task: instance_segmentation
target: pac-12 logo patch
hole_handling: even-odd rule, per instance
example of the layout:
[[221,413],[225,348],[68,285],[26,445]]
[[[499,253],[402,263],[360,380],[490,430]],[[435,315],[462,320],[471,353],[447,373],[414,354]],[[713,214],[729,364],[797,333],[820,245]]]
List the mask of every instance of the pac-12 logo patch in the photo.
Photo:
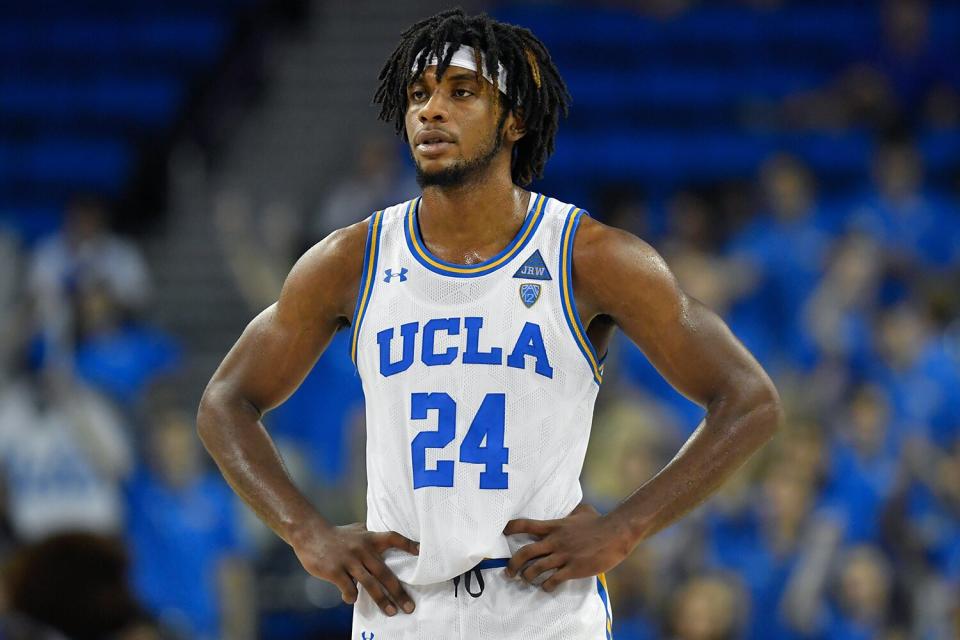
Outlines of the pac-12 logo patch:
[[532,283],[525,283],[520,285],[519,291],[522,302],[529,308],[538,300],[541,292],[541,285]]

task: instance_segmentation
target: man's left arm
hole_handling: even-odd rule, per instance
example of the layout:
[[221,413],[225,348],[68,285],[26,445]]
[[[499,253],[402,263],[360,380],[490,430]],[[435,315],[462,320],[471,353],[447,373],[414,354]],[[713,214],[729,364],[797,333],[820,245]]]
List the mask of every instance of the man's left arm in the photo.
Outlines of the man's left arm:
[[676,455],[658,474],[643,485],[613,510],[604,516],[582,506],[565,518],[547,521],[515,519],[506,526],[505,534],[529,533],[540,539],[520,549],[511,560],[506,571],[534,583],[544,571],[556,570],[541,586],[550,592],[565,580],[596,575],[615,567],[641,542],[677,520],[712,494],[721,484],[773,435],[783,418],[778,392],[764,370],[715,313],[684,293],[662,257],[645,242],[632,235],[584,217],[575,239],[573,273],[576,304],[586,327],[595,319],[611,319],[641,350],[662,375],[677,390],[706,409],[706,417]]

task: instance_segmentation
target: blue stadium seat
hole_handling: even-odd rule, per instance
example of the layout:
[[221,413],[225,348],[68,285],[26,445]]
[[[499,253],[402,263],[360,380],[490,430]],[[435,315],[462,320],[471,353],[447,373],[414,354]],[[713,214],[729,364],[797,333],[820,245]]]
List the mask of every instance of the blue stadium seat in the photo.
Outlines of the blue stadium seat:
[[105,76],[91,79],[57,78],[46,78],[33,81],[0,79],[0,116],[7,117],[30,118],[47,121],[82,121],[86,119],[116,119],[118,125],[124,123],[159,126],[168,125],[182,102],[184,89],[181,81],[171,77],[125,77]]
[[[0,218],[49,220],[72,190],[101,191],[108,195],[120,195],[135,167],[137,156],[134,144],[164,135],[174,123],[198,74],[209,70],[223,52],[236,16],[259,0],[87,0],[79,4],[73,0],[46,0],[41,3],[0,0],[0,117]],[[29,236],[47,226],[38,223],[20,231]]]
[[20,183],[39,189],[52,185],[59,185],[79,190],[98,190],[116,196],[132,168],[133,151],[123,138],[76,138],[52,136],[21,144],[0,145],[0,158],[4,158],[5,170],[0,177],[0,186],[8,186]]

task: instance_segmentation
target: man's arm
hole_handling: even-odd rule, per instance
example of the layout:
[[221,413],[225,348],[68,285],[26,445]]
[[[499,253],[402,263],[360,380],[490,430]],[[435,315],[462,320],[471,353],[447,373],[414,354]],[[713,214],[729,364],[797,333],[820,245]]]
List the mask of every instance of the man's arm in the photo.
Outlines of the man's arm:
[[707,416],[669,464],[612,511],[603,517],[582,509],[564,519],[548,521],[513,520],[504,533],[530,533],[542,539],[519,550],[506,569],[511,576],[519,572],[531,583],[545,570],[558,570],[541,585],[550,592],[563,580],[594,575],[616,566],[637,544],[680,518],[716,490],[720,484],[770,438],[783,419],[779,397],[769,377],[717,315],[683,292],[661,256],[648,244],[630,234],[585,218],[574,241],[574,283],[576,302],[587,327],[594,318],[609,317],[640,348],[665,379],[688,398],[706,408]]
[[271,439],[261,422],[261,416],[286,400],[298,388],[336,332],[350,321],[358,292],[367,228],[366,221],[335,232],[312,248],[294,265],[283,287],[279,300],[259,314],[247,327],[214,374],[203,395],[197,415],[198,434],[231,486],[281,538],[291,545],[307,572],[338,585],[346,602],[354,602],[357,596],[355,582],[361,583],[387,615],[394,615],[398,606],[409,613],[414,605],[394,574],[385,566],[380,555],[389,546],[416,554],[417,544],[394,532],[372,533],[359,524],[335,528],[322,517],[292,482]]

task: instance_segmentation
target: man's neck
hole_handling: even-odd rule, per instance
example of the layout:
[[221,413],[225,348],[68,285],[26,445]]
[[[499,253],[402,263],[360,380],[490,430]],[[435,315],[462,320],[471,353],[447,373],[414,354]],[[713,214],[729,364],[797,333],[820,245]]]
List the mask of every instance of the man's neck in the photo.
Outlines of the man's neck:
[[514,237],[522,225],[529,207],[530,192],[513,184],[507,171],[499,174],[499,179],[489,176],[452,187],[429,186],[424,189],[418,215],[421,234],[428,249],[443,260],[460,264],[474,264],[487,259],[502,250]]

